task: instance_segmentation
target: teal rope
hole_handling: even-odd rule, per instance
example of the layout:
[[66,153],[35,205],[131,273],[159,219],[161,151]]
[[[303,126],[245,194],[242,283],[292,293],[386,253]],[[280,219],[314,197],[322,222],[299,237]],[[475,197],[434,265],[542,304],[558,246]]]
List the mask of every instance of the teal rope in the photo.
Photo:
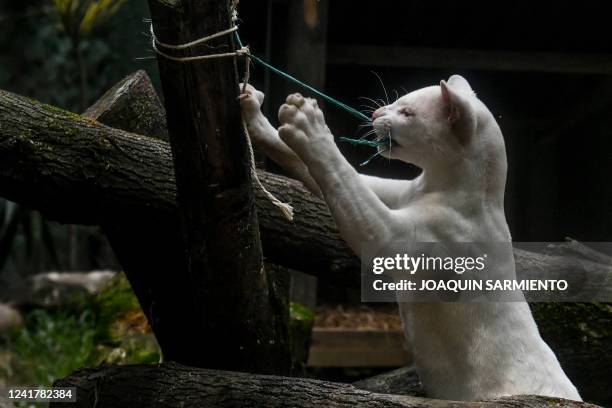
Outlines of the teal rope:
[[[342,102],[318,90],[283,71],[273,66],[255,55],[249,53],[249,57],[253,60],[269,70],[310,91],[326,100],[336,106],[342,109],[358,118],[369,122],[370,118],[358,110],[345,104]],[[238,43],[242,49],[243,45],[238,32],[235,32],[235,36]]]
[[356,145],[363,145],[371,147],[377,147],[383,145],[387,145],[389,142],[388,138],[386,138],[382,140],[375,140],[373,141],[361,139],[355,139],[343,137],[338,138],[342,141],[350,143]]

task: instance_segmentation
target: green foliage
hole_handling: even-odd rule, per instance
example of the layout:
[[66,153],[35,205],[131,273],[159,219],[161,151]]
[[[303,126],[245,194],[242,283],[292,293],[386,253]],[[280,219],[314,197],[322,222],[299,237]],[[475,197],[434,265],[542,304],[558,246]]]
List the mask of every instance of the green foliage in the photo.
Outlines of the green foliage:
[[[40,101],[78,112],[80,105],[77,62],[75,58],[73,41],[53,0],[10,0],[0,3],[0,24],[2,28],[0,39],[0,88],[35,98]],[[141,61],[134,58],[151,56],[149,38],[142,34],[148,29],[141,19],[148,17],[148,6],[145,0],[113,1],[112,8],[101,1],[79,0],[79,4],[95,4],[87,17],[81,13],[78,30],[83,21],[85,32],[81,36],[79,47],[87,70],[87,91],[89,103],[126,75],[140,69],[146,69],[155,80],[157,68],[155,59]],[[102,7],[107,11],[101,12]]]
[[24,328],[16,331],[9,337],[6,347],[10,349],[11,355],[9,363],[4,366],[0,366],[0,374],[6,377],[8,381],[16,381],[22,384],[50,385],[54,380],[67,375],[76,369],[85,366],[90,360],[94,349],[95,321],[94,317],[90,311],[85,311],[77,316],[70,315],[64,312],[52,313],[42,310],[35,310],[26,317],[26,324]]
[[0,346],[0,386],[4,384],[49,386],[56,379],[66,376],[78,368],[106,364],[156,363],[160,361],[160,351],[152,334],[140,329],[135,329],[132,320],[143,322],[144,318],[136,298],[123,274],[118,274],[99,295],[76,303],[70,310],[50,311],[36,309],[27,314],[25,327],[16,330],[8,336],[6,343]]
[[113,323],[118,319],[122,317],[128,312],[141,309],[137,299],[130,286],[124,274],[117,274],[106,286],[91,302],[89,307],[96,312],[98,319],[98,325],[97,338],[101,341],[111,342],[115,340],[117,336],[113,331]]
[[293,321],[298,321],[303,322],[309,324],[313,324],[315,317],[315,313],[308,308],[300,304],[295,302],[290,302],[290,319]]
[[126,0],[51,0],[60,16],[64,28],[71,38],[80,38],[90,34],[95,27],[101,24],[118,12]]
[[310,346],[311,334],[315,318],[314,312],[306,307],[298,303],[290,302],[289,336],[292,358],[293,371],[297,374],[304,374],[305,367],[308,357],[308,351]]

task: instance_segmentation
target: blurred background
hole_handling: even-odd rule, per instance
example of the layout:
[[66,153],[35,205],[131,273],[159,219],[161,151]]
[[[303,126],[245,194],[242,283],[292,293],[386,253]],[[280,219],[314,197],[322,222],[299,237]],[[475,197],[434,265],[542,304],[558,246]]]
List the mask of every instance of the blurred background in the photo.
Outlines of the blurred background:
[[[240,4],[241,36],[254,53],[351,106],[372,105],[363,97],[384,100],[446,79],[453,74],[462,74],[497,118],[506,139],[509,167],[506,201],[507,218],[515,241],[563,241],[567,236],[582,241],[610,241],[612,237],[612,130],[612,41],[606,2],[519,1],[502,3],[419,1],[242,0]],[[46,384],[80,366],[102,362],[156,361],[160,355],[125,281],[117,278],[120,268],[99,228],[67,226],[47,221],[39,214],[0,198],[0,298],[20,329],[6,329],[0,353],[0,387],[3,383]],[[148,73],[162,98],[148,31],[148,6],[145,0],[1,0],[0,5],[0,88],[80,113],[123,77],[141,68]],[[316,280],[295,272],[292,286],[296,314],[316,322],[308,369],[320,377],[338,379],[357,378],[365,373],[409,363],[410,355],[402,349],[401,324],[393,307],[376,309],[359,305],[359,293],[317,285]],[[252,83],[267,94],[264,111],[274,124],[278,108],[288,93],[301,90],[255,65],[251,70]],[[378,158],[359,170],[365,173],[412,179],[419,173],[415,167]],[[322,102],[331,131],[337,136],[359,136],[357,119]],[[62,281],[49,272],[71,272],[80,279],[86,295],[66,302],[53,282]],[[356,167],[372,153],[369,149],[338,143],[342,151]],[[348,338],[360,339],[343,352],[328,345],[337,341],[346,343]],[[378,359],[367,351],[382,348],[399,350]],[[281,170],[260,156],[260,164],[273,171]],[[40,357],[45,353],[66,359],[62,362]]]

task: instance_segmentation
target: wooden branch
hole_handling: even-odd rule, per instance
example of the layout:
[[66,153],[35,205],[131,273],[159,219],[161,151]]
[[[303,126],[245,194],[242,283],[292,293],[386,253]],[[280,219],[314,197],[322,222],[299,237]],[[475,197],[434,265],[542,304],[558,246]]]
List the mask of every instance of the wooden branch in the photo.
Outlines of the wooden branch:
[[55,387],[77,387],[77,403],[52,403],[50,407],[58,407],[99,408],[125,406],[136,408],[144,407],[208,406],[213,407],[278,407],[285,406],[298,408],[323,407],[362,407],[457,408],[542,408],[546,407],[567,408],[595,408],[595,405],[556,398],[532,396],[517,396],[482,402],[460,402],[437,400],[415,397],[375,393],[358,389],[351,385],[307,379],[259,375],[191,368],[176,364],[113,366],[80,370],[68,377],[54,382]]
[[411,47],[394,47],[359,45],[328,45],[328,63],[334,65],[356,65],[371,66],[373,60],[378,66],[408,68],[439,68],[468,69],[492,71],[516,71],[554,73],[589,74],[612,74],[612,57],[605,54],[579,54],[573,55],[548,52],[526,52],[504,51],[469,50]]

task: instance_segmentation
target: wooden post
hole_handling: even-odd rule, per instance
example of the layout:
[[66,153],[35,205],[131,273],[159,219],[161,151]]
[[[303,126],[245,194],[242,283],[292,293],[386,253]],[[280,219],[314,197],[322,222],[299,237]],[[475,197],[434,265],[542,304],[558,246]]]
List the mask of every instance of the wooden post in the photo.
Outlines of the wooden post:
[[[191,351],[192,359],[184,363],[205,367],[264,373],[288,373],[290,367],[285,310],[275,299],[272,281],[264,269],[258,225],[251,187],[250,164],[237,96],[239,92],[235,58],[223,58],[181,63],[159,56],[158,62],[163,90],[177,183],[177,195],[183,238],[186,245],[187,274],[178,273],[175,279],[184,279],[188,284],[185,296],[191,303],[191,310],[183,310],[193,319],[193,336],[201,346]],[[229,0],[149,0],[154,30],[159,41],[169,44],[183,44],[225,30],[231,26]],[[223,36],[203,45],[175,52],[176,57],[230,52],[236,48],[232,36]]]

